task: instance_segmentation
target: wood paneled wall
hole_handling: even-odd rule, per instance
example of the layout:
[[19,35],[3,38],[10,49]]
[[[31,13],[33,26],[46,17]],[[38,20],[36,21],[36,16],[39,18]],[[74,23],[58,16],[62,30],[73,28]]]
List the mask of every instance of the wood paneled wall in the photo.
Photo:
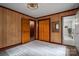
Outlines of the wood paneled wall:
[[[63,41],[62,36],[62,17],[65,16],[72,15],[76,14],[77,10],[78,9],[73,9],[75,10],[72,10],[60,13],[53,15],[52,14],[51,21],[52,22],[60,21],[59,22],[59,28],[60,26],[59,32],[51,32],[51,42],[62,43],[62,39]],[[52,26],[52,25],[51,24],[51,26]]]
[[21,35],[21,18],[20,14],[17,13],[9,10],[6,10],[6,13],[5,11],[7,18],[5,16],[6,19],[4,20],[7,20],[5,25],[6,25],[7,28],[6,29],[7,42],[7,46],[13,45],[17,43],[17,44],[21,42],[21,37],[20,39]]
[[39,19],[37,20],[47,19],[45,18],[50,18],[51,23],[54,22],[60,21],[59,22],[59,28],[60,26],[59,32],[52,32],[52,23],[51,26],[51,35],[50,33],[51,37],[51,40],[49,41],[56,43],[60,43],[61,45],[62,41],[62,17],[65,16],[72,15],[76,14],[77,10],[79,10],[79,8],[74,9],[70,10],[69,10],[62,12],[50,15],[37,18]]
[[[3,13],[2,11],[2,16],[0,18],[2,17],[2,19],[0,19],[0,20],[4,20],[2,21],[2,25],[1,25],[3,30],[1,35],[2,35],[2,41],[1,41],[2,43],[2,47],[6,47],[12,45],[17,44],[21,42],[21,15],[20,14],[10,10],[3,8],[2,9]],[[1,40],[1,36],[0,38],[0,40]],[[1,7],[0,6],[0,8],[1,8]],[[1,10],[0,9],[0,11],[1,11]],[[0,24],[1,24],[1,23],[0,22]]]
[[3,24],[2,26],[3,19],[2,21],[3,16],[2,18],[3,14],[3,10],[4,9],[0,8],[0,49],[2,46],[2,42],[3,36],[2,38],[3,35],[2,31],[3,29],[2,30]]
[[[14,45],[20,43],[21,43],[21,20],[23,17],[27,19],[34,19],[34,18],[27,16],[21,13],[19,13],[15,11],[2,7],[0,7],[0,48],[6,47],[7,46]],[[54,22],[59,21],[60,25],[60,29],[59,32],[52,32],[51,30],[50,36],[51,34],[50,38],[51,36],[51,42],[60,43],[62,43],[62,17],[65,16],[76,14],[76,13],[78,9],[74,9],[72,10],[71,10],[63,12],[58,13],[43,17],[38,18],[38,20],[40,20],[50,18],[51,23]],[[37,27],[36,35],[36,39],[38,39],[38,21],[36,24],[37,24],[36,28]],[[52,25],[50,26],[52,27]],[[52,28],[50,29],[52,30]]]
[[[10,9],[4,8],[5,7],[0,7],[0,48],[7,47],[8,46],[15,45],[21,43],[22,39],[21,34],[21,21],[23,17],[27,19],[25,20],[27,20],[31,21],[28,19],[34,19],[30,17],[23,14],[17,12]],[[29,33],[25,36],[29,35],[30,34],[30,30]],[[29,25],[28,23],[27,27]],[[28,28],[30,29],[30,27]],[[28,37],[29,37],[30,36],[28,36]]]

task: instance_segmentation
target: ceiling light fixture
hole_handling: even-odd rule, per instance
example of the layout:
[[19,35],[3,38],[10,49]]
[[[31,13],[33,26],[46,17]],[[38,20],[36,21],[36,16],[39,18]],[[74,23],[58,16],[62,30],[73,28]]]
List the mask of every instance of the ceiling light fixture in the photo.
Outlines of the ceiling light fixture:
[[38,3],[27,3],[27,7],[30,9],[37,9],[38,7]]

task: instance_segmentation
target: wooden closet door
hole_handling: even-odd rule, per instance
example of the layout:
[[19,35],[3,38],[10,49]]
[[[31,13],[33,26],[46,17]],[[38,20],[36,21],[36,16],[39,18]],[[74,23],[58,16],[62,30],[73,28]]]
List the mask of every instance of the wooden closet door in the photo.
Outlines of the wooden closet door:
[[38,32],[39,36],[39,40],[44,40],[43,37],[43,22],[41,21],[40,20],[38,26],[39,24],[39,34]]
[[26,43],[26,42],[30,41],[30,24],[29,19],[27,19],[23,18],[22,21],[22,43]]
[[49,19],[45,19],[47,20],[43,20],[39,21],[39,40],[48,41],[49,41]]
[[44,22],[43,25],[44,29],[43,27],[43,38],[45,41],[49,41],[49,20],[44,20],[46,21],[42,21]]

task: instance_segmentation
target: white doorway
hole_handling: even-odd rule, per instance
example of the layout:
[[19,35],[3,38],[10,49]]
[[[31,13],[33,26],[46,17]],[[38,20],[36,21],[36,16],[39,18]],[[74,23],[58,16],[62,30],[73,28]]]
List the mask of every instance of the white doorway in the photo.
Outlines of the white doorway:
[[75,15],[71,16],[69,16],[63,17],[63,18],[62,22],[63,20],[63,26],[62,24],[63,30],[63,44],[68,45],[76,46],[75,45],[74,36],[75,24]]

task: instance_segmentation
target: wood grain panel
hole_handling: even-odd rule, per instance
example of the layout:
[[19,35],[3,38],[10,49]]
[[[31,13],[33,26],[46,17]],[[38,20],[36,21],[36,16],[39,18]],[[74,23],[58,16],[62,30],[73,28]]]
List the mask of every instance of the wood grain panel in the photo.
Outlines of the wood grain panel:
[[[7,47],[7,46],[16,45],[16,44],[21,43],[21,18],[23,17],[27,19],[33,19],[33,18],[25,15],[17,12],[13,10],[3,7],[0,7],[0,48]],[[29,34],[30,36],[29,32],[30,32],[29,30],[28,35],[24,34],[24,38],[26,35],[29,41],[30,39]],[[29,25],[28,26],[29,28]],[[26,27],[26,29],[27,29],[27,28]]]
[[39,40],[43,40],[43,22],[41,20],[39,23],[39,34],[38,32],[39,36]]
[[38,21],[36,21],[36,38],[38,41]]
[[3,41],[2,32],[2,24],[3,20],[2,22],[3,14],[3,10],[0,6],[0,48],[2,48],[2,39]]
[[63,16],[67,16],[70,15],[68,16],[76,14],[77,10],[78,9],[74,9],[74,10],[64,12],[52,15],[52,17],[50,18],[52,18],[51,22],[54,22],[59,21],[59,28],[60,26],[59,32],[51,32],[51,42],[60,43],[62,43],[62,39],[63,41],[62,36],[62,18]]
[[30,41],[30,20],[27,18],[22,18],[21,22],[22,21],[21,25],[22,23],[22,28],[21,26],[22,30],[22,43],[25,43]]
[[[51,20],[51,23],[54,22],[59,21],[59,25],[60,27],[59,32],[52,32],[52,24],[51,25],[51,34],[50,32],[51,36],[50,35],[51,39],[50,41],[56,43],[60,43],[61,44],[63,39],[62,38],[62,18],[63,16],[67,16],[70,15],[68,16],[72,15],[76,14],[76,13],[79,9],[79,8],[75,8],[77,9],[73,9],[61,12],[49,15],[48,16],[40,17],[36,18],[39,20],[42,20],[48,18],[52,19]],[[39,34],[39,33],[38,32],[38,34]]]
[[44,31],[43,36],[45,37],[42,37],[46,40],[44,41],[49,41],[49,20],[46,20],[42,23],[44,23],[43,26],[43,33]]
[[8,10],[6,10],[7,16],[7,25],[6,23],[7,27],[7,31],[6,29],[7,33],[7,46],[13,45],[16,44],[21,43],[21,37],[20,39],[21,35],[21,18],[19,14],[15,12]]
[[48,41],[49,41],[49,19],[45,20],[39,21],[39,40]]
[[6,47],[7,45],[7,11],[4,7],[3,9],[3,47]]
[[[52,38],[51,37],[51,42],[61,43],[61,31],[60,33],[61,29],[60,30],[59,28],[59,32],[52,32],[51,36]],[[60,27],[61,25],[59,15],[60,14],[56,15],[58,14],[52,16],[52,22],[56,23],[57,22],[59,21],[59,27],[62,28]],[[51,26],[52,26],[52,25],[51,24]],[[52,30],[52,29],[51,28],[51,30]]]

